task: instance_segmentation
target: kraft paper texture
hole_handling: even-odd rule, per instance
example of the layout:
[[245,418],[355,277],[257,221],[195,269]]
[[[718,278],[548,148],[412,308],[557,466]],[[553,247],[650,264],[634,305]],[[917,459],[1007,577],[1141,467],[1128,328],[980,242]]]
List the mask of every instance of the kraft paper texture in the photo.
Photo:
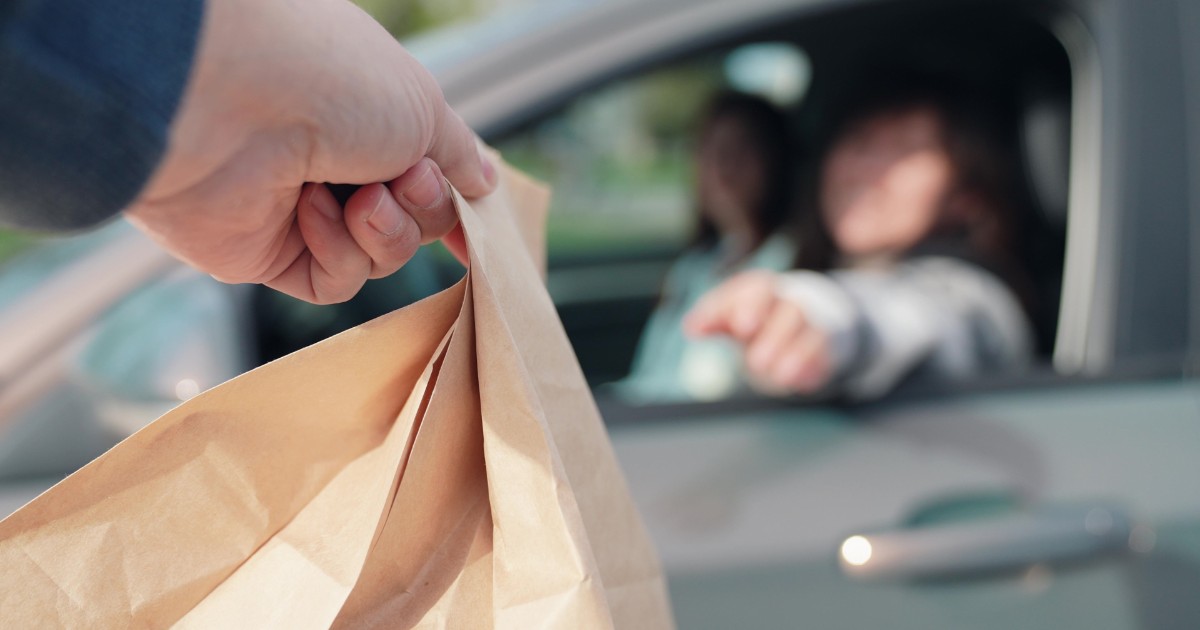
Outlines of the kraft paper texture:
[[469,203],[454,193],[468,245],[469,269],[461,283],[431,297],[243,375],[182,404],[0,523],[0,627],[11,628],[435,628],[502,629],[671,628],[672,620],[659,562],[633,505],[580,368],[542,283],[546,190],[506,167],[498,193]]

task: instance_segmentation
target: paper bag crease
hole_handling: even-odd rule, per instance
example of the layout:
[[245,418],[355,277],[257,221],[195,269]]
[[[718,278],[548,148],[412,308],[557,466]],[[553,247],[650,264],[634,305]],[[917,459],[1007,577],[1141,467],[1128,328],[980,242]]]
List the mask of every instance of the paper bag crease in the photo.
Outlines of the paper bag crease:
[[0,624],[6,627],[385,628],[671,628],[672,622],[661,569],[636,512],[581,371],[541,280],[545,265],[544,215],[549,193],[522,175],[505,167],[499,192],[469,203],[454,193],[471,259],[467,277],[450,289],[241,376],[184,403],[0,523]]

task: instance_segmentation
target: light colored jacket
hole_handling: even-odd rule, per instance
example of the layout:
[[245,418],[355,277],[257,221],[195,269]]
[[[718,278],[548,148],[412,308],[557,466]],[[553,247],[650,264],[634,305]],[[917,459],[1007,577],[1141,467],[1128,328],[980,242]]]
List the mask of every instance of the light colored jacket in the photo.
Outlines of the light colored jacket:
[[976,265],[951,257],[928,256],[914,258],[885,268],[839,270],[827,273],[795,270],[784,275],[778,285],[780,297],[802,304],[810,323],[829,335],[835,376],[832,389],[853,399],[870,399],[884,395],[909,376],[915,379],[954,380],[1018,368],[1030,362],[1033,352],[1032,328],[1015,296],[1001,280]]

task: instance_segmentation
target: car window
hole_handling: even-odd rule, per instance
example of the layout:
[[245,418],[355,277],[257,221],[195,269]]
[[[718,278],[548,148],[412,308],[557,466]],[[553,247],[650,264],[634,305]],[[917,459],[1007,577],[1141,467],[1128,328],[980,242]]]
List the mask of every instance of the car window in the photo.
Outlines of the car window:
[[[548,182],[555,189],[548,229],[551,268],[548,286],[589,380],[596,385],[639,375],[640,356],[656,351],[672,356],[669,378],[682,381],[685,373],[713,385],[702,396],[681,385],[680,398],[707,401],[750,389],[746,374],[725,377],[701,368],[706,363],[725,363],[722,372],[737,372],[737,348],[699,348],[680,338],[653,345],[647,340],[679,337],[680,320],[697,298],[733,274],[714,245],[730,232],[719,231],[709,245],[701,241],[700,199],[715,194],[702,188],[715,178],[698,178],[703,118],[720,94],[730,91],[764,97],[790,121],[783,131],[796,141],[788,156],[790,184],[797,192],[783,204],[790,208],[788,224],[760,231],[789,242],[768,261],[735,262],[780,272],[798,268],[867,274],[851,252],[837,258],[837,239],[874,238],[871,234],[833,235],[816,199],[818,168],[835,139],[840,117],[858,115],[898,93],[907,71],[926,94],[972,95],[945,107],[971,111],[936,110],[929,118],[934,126],[955,125],[941,149],[964,170],[979,211],[1001,226],[988,237],[983,219],[964,224],[967,236],[926,233],[898,249],[906,256],[889,262],[890,284],[907,277],[912,291],[949,281],[984,306],[955,310],[947,327],[962,327],[963,343],[934,332],[879,328],[883,339],[935,336],[926,355],[899,342],[872,355],[874,371],[861,368],[861,384],[840,376],[839,387],[871,399],[904,384],[910,377],[935,381],[947,374],[999,374],[1045,363],[1052,349],[1061,271],[1061,231],[1038,214],[1019,172],[1028,156],[1010,149],[1023,115],[1025,83],[1062,83],[1060,67],[1039,71],[1029,58],[999,62],[964,43],[964,67],[996,68],[988,80],[957,67],[922,73],[927,67],[919,49],[892,58],[878,55],[885,43],[863,51],[871,60],[847,58],[843,44],[813,35],[710,49],[583,91],[561,108],[493,141],[511,163]],[[851,279],[843,286],[851,303],[869,304],[873,314],[895,306],[887,291]],[[736,169],[736,143],[717,150],[711,167]],[[1057,61],[1062,49],[1028,53]],[[660,322],[668,310],[673,324]]]
[[642,331],[659,301],[672,266],[697,234],[695,159],[700,121],[715,95],[731,90],[759,94],[781,104],[794,107],[803,97],[811,76],[806,55],[795,45],[768,41],[700,54],[587,90],[556,111],[536,119],[493,142],[509,162],[550,184],[554,193],[547,229],[550,272],[547,285],[590,383],[597,385],[619,380],[629,373]]
[[548,224],[548,251],[552,258],[579,256],[583,254],[658,247],[677,248],[683,245],[690,224],[689,199],[691,131],[697,114],[707,95],[721,83],[720,58],[708,57],[620,82],[581,96],[561,110],[499,141],[497,147],[509,162],[550,184],[555,194]]
[[723,88],[762,94],[778,103],[792,107],[801,100],[810,82],[811,68],[803,51],[791,43],[765,42],[704,54],[585,92],[559,111],[539,119],[495,143],[507,161],[552,185],[554,192],[553,210],[548,221],[548,249],[552,258],[653,249],[680,249],[686,242],[694,225],[692,156],[698,119],[711,96]]

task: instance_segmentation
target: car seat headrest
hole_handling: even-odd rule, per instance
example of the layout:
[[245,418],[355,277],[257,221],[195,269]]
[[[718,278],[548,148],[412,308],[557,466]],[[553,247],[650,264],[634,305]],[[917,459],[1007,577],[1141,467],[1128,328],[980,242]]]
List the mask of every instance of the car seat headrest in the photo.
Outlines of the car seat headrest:
[[1070,105],[1067,97],[1047,90],[1031,92],[1025,99],[1020,124],[1020,144],[1026,177],[1042,218],[1051,226],[1063,227],[1067,219],[1070,158]]

